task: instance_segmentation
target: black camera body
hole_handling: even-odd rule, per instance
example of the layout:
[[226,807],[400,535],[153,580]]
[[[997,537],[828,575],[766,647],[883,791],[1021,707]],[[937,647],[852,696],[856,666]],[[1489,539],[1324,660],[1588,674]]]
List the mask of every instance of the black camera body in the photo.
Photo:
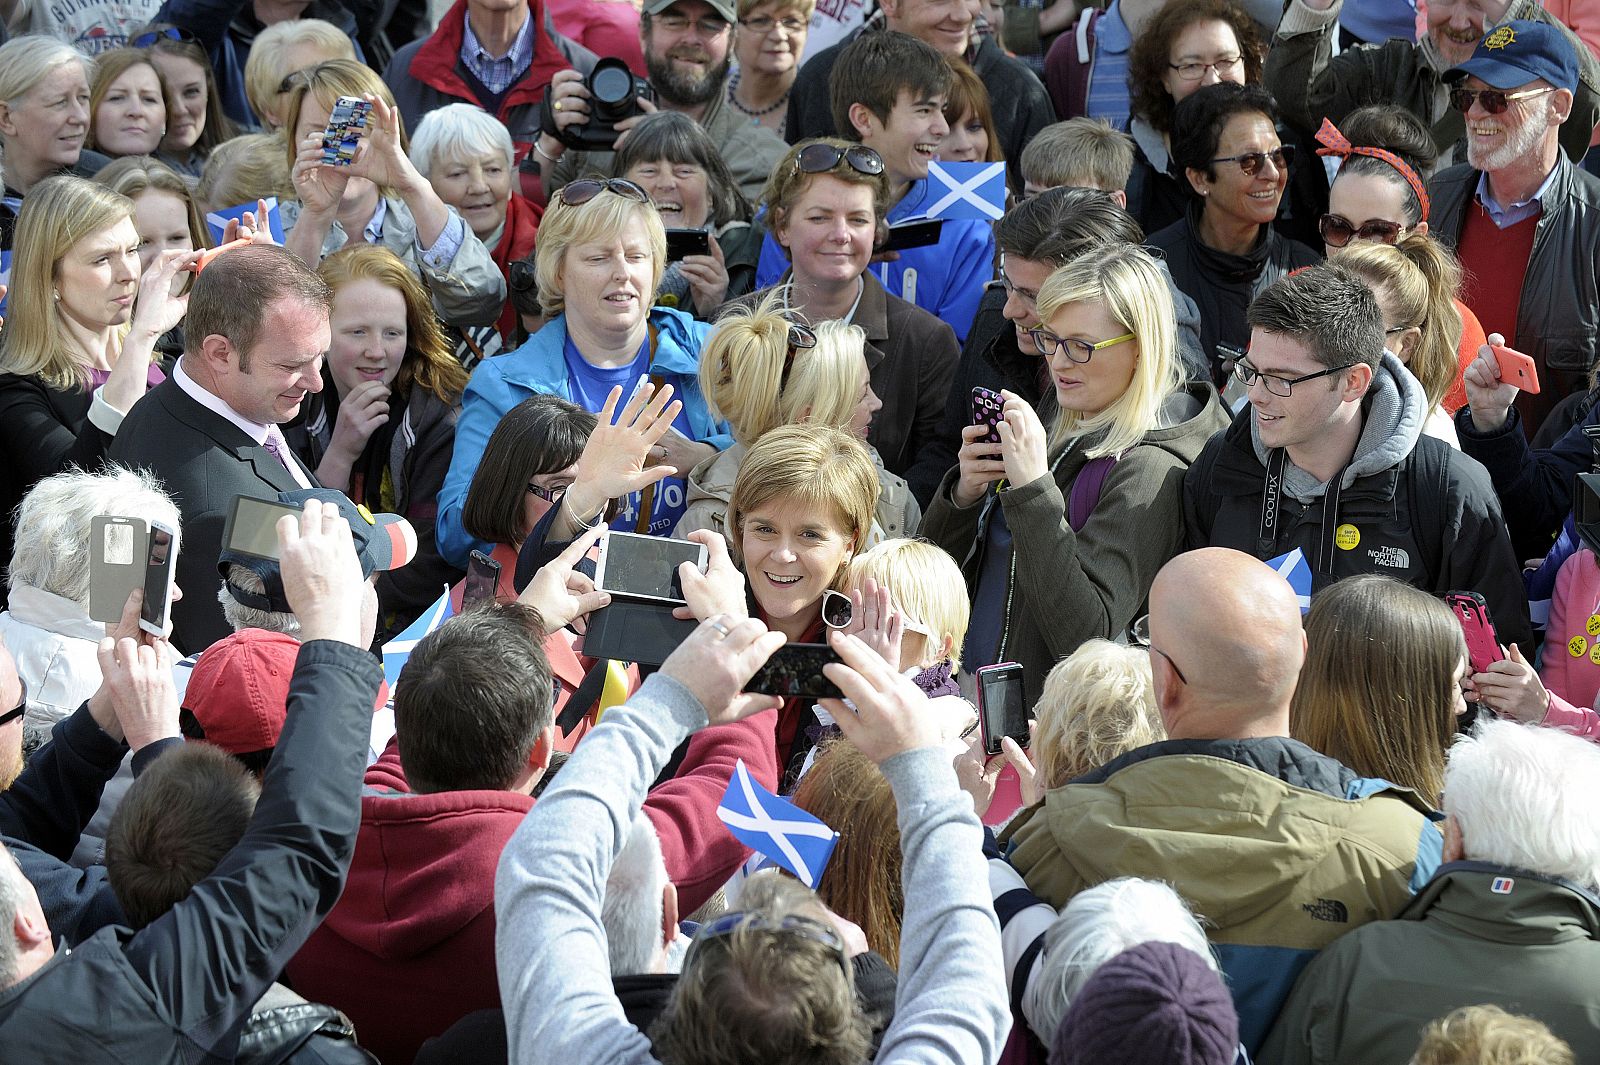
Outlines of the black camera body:
[[586,77],[584,84],[589,96],[590,115],[585,122],[557,130],[550,93],[546,93],[542,107],[542,128],[570,149],[586,151],[612,151],[619,135],[613,125],[643,112],[637,103],[640,98],[655,100],[654,90],[647,81],[634,75],[624,61],[613,58],[600,58]]

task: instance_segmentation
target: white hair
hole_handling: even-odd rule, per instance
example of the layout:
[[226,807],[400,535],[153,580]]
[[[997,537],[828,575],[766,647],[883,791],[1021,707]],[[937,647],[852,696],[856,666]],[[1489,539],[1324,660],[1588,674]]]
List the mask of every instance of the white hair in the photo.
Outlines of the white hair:
[[451,160],[465,161],[481,155],[497,152],[501,154],[508,169],[514,165],[514,147],[510,134],[503,123],[477,106],[465,103],[453,103],[430,111],[421,120],[411,138],[409,158],[422,177],[427,180],[435,166]]
[[[13,105],[23,98],[56,69],[70,63],[78,63],[87,78],[91,69],[89,60],[70,45],[52,36],[31,33],[24,36],[15,36],[0,48],[0,101]],[[30,17],[27,10],[32,0],[20,0],[10,28],[14,34],[19,28],[19,24]]]
[[669,880],[657,833],[647,815],[641,811],[636,814],[607,879],[602,905],[601,921],[607,941],[612,976],[645,974],[653,971],[662,944],[663,892]]
[[25,879],[8,847],[0,842],[0,990],[10,987],[17,979],[19,951],[14,929],[16,916],[23,909],[25,898],[23,886]]
[[[247,628],[262,629],[297,638],[300,633],[300,624],[295,614],[288,612],[274,612],[244,605],[236,600],[225,585],[218,589],[217,598],[222,607],[225,620],[232,631],[237,632]],[[244,592],[265,595],[265,585],[258,573],[243,565],[230,562],[227,575],[227,582],[237,586]]]
[[51,593],[87,607],[90,581],[91,522],[98,516],[123,516],[159,521],[175,531],[180,531],[180,512],[155,477],[146,472],[113,466],[92,474],[74,468],[45,478],[34,484],[17,508],[14,544],[7,580],[8,588],[30,587]]
[[1591,891],[1600,889],[1600,825],[1591,814],[1594,782],[1600,779],[1600,747],[1556,730],[1491,719],[1478,726],[1474,733],[1459,735],[1450,749],[1445,769],[1443,808],[1460,829],[1465,858],[1571,880]]
[[1023,997],[1023,1012],[1036,1036],[1049,1045],[1072,1001],[1093,973],[1106,961],[1144,942],[1167,942],[1189,949],[1201,956],[1214,971],[1219,970],[1203,930],[1183,899],[1166,883],[1136,878],[1117,878],[1081,892],[1071,899],[1045,934],[1045,943],[1033,977]]

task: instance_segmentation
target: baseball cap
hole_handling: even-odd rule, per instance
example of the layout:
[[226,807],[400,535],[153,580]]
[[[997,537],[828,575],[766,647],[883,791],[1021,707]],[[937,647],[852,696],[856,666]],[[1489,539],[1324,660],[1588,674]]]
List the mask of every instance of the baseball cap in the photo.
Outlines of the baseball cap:
[[[278,501],[298,507],[312,499],[335,504],[352,529],[354,544],[365,577],[370,577],[374,572],[398,569],[411,561],[417,555],[418,543],[414,527],[402,516],[390,513],[374,513],[350,500],[345,494],[334,489],[314,488],[279,493]],[[292,613],[284,593],[281,575],[277,561],[230,551],[224,548],[219,557],[218,568],[229,594],[243,606],[278,613]],[[261,579],[265,594],[245,590],[226,580],[232,565],[239,565],[255,573]]]
[[1575,92],[1579,79],[1578,57],[1569,39],[1558,27],[1544,22],[1528,20],[1513,20],[1494,29],[1485,35],[1468,61],[1447,71],[1444,76],[1447,81],[1474,75],[1493,88],[1501,90],[1514,89],[1538,78],[1557,88]]
[[[735,4],[729,0],[704,0],[713,10],[717,14],[730,23],[738,21]],[[653,16],[662,13],[679,1],[677,0],[647,0],[644,9],[645,13]]]
[[[246,755],[276,747],[285,721],[290,684],[301,645],[294,637],[263,629],[246,628],[232,634],[207,648],[197,659],[184,694],[183,707],[199,727],[199,737],[235,755]],[[389,693],[386,685],[380,689],[375,709],[383,705]]]

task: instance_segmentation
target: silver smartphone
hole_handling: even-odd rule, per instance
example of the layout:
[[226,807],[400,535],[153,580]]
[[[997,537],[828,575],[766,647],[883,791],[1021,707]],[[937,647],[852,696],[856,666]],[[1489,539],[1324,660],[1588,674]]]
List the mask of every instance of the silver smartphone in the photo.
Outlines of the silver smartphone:
[[627,599],[679,604],[685,602],[677,569],[682,562],[691,562],[703,572],[708,562],[705,546],[695,542],[609,530],[602,536],[594,580],[596,588]]
[[91,519],[90,586],[89,615],[92,621],[107,624],[118,623],[131,592],[145,586],[148,545],[148,526],[141,518],[103,515]]
[[140,626],[142,630],[153,635],[165,637],[168,631],[172,589],[174,582],[173,576],[177,554],[177,539],[175,530],[158,521],[151,521],[150,526],[144,580],[144,594],[141,611]]

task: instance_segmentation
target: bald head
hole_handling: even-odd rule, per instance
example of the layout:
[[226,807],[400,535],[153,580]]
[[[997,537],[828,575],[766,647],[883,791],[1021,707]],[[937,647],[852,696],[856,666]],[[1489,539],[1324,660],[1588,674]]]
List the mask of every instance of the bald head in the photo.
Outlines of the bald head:
[[1150,637],[1158,703],[1171,738],[1217,739],[1288,735],[1288,707],[1305,654],[1305,641],[1297,597],[1284,578],[1262,562],[1241,552],[1220,548],[1207,548],[1178,555],[1159,571],[1150,594]]

